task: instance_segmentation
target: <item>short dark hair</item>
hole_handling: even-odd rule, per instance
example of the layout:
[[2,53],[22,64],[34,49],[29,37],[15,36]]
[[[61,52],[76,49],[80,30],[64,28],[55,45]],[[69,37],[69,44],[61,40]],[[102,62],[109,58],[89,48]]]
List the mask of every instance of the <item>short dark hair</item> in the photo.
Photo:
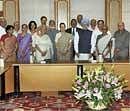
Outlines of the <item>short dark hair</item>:
[[66,27],[65,23],[61,22],[59,26],[61,27],[61,25],[64,25]]
[[80,15],[82,19],[83,17],[83,15],[82,14],[78,14],[77,17],[77,19]]
[[47,21],[47,17],[45,16],[43,16],[39,19],[42,20],[44,17]]
[[101,22],[104,24],[104,20],[101,19],[97,21],[97,23],[98,25],[100,21]]
[[74,21],[77,23],[77,20],[75,19],[71,19],[71,24],[73,20]]
[[6,30],[5,28],[6,32],[12,28],[13,30],[14,28],[15,27],[11,25],[7,25]]
[[25,26],[28,28],[28,25],[26,24],[22,24],[22,29],[24,25]]
[[55,20],[50,20],[49,22],[49,26],[53,21],[54,25],[56,24],[55,21]]
[[31,24],[34,23],[35,25],[35,29],[37,29],[37,25],[35,21],[30,21],[28,25],[29,26],[29,30],[31,30]]

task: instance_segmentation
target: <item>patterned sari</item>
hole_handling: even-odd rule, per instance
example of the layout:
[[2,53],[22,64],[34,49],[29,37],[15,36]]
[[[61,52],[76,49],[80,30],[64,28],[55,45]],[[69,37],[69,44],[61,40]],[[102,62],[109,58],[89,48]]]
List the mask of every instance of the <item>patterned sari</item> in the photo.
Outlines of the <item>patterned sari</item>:
[[1,37],[1,41],[0,41],[2,46],[0,47],[2,47],[1,50],[1,54],[4,58],[5,62],[16,62],[16,55],[17,41],[16,37],[12,35],[13,36],[9,36],[8,34],[6,34]]
[[111,39],[111,35],[107,34],[108,35],[104,35],[100,34],[102,35],[98,35],[97,40],[96,47],[98,51],[99,54],[102,54],[107,56],[104,57],[106,58],[110,58],[111,54],[110,56],[110,51],[107,55],[106,55],[107,51],[109,50],[109,44]]
[[17,39],[18,43],[18,47],[17,58],[19,63],[30,63],[30,56],[31,48],[32,38],[30,34],[28,33],[25,34],[27,35],[22,36],[22,34],[18,34]]
[[68,33],[64,32],[59,32],[56,36],[56,41],[55,39],[56,44],[57,54],[57,61],[62,62],[69,62],[71,59],[71,47],[72,35]]

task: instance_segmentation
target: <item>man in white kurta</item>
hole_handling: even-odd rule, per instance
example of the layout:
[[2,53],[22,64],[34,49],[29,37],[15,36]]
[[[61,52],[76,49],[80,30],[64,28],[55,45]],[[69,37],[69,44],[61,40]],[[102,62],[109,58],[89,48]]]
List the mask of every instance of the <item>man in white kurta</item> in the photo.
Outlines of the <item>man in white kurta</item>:
[[5,18],[1,17],[0,18],[0,39],[2,35],[6,34],[5,28],[7,23]]
[[75,60],[83,61],[88,60],[90,59],[91,45],[91,41],[92,31],[88,30],[89,23],[89,19],[88,18],[84,18],[81,23],[82,23],[83,28],[80,32],[80,37],[76,40],[78,45],[77,44],[77,49],[76,47],[75,51],[76,49],[79,54],[79,56],[77,56],[79,57],[75,56]]

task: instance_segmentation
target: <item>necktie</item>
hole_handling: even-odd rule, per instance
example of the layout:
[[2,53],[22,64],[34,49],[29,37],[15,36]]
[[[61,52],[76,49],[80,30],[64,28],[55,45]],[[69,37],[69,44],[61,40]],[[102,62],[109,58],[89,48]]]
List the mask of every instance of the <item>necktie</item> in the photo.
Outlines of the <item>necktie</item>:
[[72,34],[74,37],[75,34],[74,27],[72,30]]

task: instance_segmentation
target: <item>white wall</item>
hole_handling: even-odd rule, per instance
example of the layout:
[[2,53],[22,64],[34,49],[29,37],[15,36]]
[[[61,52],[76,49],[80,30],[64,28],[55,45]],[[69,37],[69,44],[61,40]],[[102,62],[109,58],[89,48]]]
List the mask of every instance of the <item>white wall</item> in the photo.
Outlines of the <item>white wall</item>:
[[130,30],[130,0],[122,0],[123,3],[122,10],[123,8],[122,13],[122,18],[125,23],[126,28],[129,32]]
[[77,16],[77,14],[81,13],[82,14],[85,16],[89,17],[90,18],[104,19],[105,17],[105,0],[70,0],[72,1],[71,4],[72,9],[71,12],[71,18],[73,18]]
[[3,9],[3,1],[0,1],[0,11],[4,10]]
[[[48,17],[48,19],[54,19],[54,0],[19,0],[20,2],[20,20],[21,24],[26,23],[27,23],[31,20],[36,20],[39,25],[40,21],[41,20],[39,20],[42,15],[44,15]],[[105,18],[105,7],[104,9],[105,5],[105,0],[70,0],[71,2],[71,18],[75,18],[79,13],[90,18],[94,18],[103,19]]]
[[[47,18],[53,18],[53,14],[52,16],[53,10],[52,10],[53,8],[53,4],[52,2],[54,1],[50,0],[19,0],[20,2],[20,20],[21,24],[25,23],[29,23],[29,21],[33,20],[37,21],[38,24],[40,24],[40,20],[41,16],[47,16]],[[52,8],[50,8],[51,6]]]

